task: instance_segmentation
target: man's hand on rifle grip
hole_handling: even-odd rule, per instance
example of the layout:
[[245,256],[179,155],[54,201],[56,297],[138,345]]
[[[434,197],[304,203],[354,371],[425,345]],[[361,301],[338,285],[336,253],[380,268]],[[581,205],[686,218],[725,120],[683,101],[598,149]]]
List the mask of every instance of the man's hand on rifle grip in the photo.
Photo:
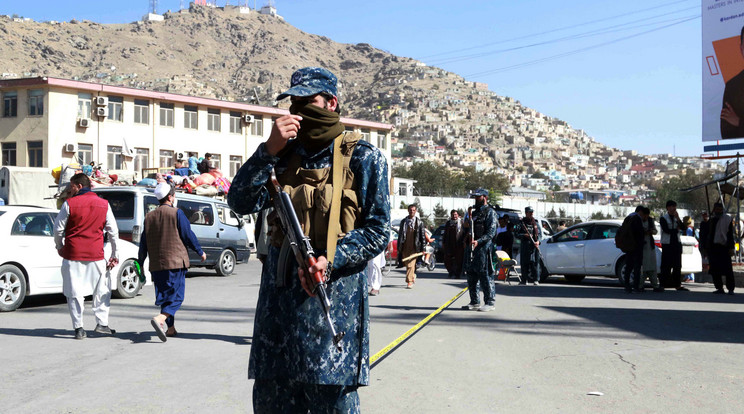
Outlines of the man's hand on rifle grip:
[[309,273],[307,276],[305,271],[302,267],[298,268],[298,274],[301,284],[303,288],[309,296],[314,297],[315,295],[313,292],[315,284],[312,279],[311,275],[320,272],[321,275],[323,275],[323,281],[328,280],[325,278],[328,262],[325,256],[319,256],[316,263],[308,269]]

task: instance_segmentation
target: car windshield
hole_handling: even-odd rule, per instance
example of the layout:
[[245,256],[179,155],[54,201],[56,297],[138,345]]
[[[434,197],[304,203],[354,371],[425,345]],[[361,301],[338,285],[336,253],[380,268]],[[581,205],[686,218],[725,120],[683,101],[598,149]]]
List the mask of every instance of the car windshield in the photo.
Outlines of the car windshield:
[[95,193],[108,201],[114,215],[116,219],[134,219],[134,212],[135,194],[130,192],[105,192],[100,192]]

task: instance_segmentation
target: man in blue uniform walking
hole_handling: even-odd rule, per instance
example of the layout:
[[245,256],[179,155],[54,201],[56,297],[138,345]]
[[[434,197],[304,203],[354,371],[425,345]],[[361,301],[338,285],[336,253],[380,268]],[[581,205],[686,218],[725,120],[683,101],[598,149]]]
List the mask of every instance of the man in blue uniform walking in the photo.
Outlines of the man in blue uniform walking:
[[[319,262],[308,270],[312,273],[325,271],[330,302],[330,315],[338,330],[346,333],[340,344],[341,352],[335,348],[320,305],[303,289],[294,257],[289,253],[287,240],[275,224],[271,234],[272,242],[263,265],[260,291],[256,310],[248,376],[254,380],[253,407],[255,413],[359,412],[358,386],[369,383],[369,321],[367,285],[364,269],[368,261],[381,253],[388,243],[390,211],[387,164],[381,152],[354,132],[346,132],[340,120],[335,76],[324,68],[302,68],[292,74],[291,87],[277,98],[291,97],[290,114],[277,118],[269,138],[240,169],[234,179],[228,197],[228,203],[239,214],[255,213],[271,206],[271,195],[267,184],[273,169],[281,186],[291,197],[303,231],[310,238]],[[343,194],[340,217],[330,218],[330,204],[333,182],[333,168],[344,168]],[[332,244],[334,237],[337,244],[335,253],[326,252]],[[334,235],[330,230],[340,222],[340,231]]]

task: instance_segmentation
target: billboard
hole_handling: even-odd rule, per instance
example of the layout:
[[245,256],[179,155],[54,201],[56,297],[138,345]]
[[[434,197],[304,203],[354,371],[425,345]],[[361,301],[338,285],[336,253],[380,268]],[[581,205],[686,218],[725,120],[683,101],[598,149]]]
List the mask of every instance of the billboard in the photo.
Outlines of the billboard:
[[744,0],[702,0],[702,71],[703,84],[702,97],[703,116],[702,135],[703,141],[730,140],[744,137]]

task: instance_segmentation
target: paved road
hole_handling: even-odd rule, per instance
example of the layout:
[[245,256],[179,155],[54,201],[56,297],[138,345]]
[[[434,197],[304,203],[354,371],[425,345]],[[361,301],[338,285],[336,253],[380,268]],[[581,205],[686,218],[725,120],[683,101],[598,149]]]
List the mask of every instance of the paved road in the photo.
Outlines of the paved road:
[[[370,386],[360,390],[364,413],[545,413],[740,412],[744,397],[744,345],[744,295],[728,296],[712,295],[710,285],[691,286],[692,292],[673,292],[626,295],[611,279],[589,278],[579,286],[556,281],[538,286],[509,286],[498,282],[496,312],[485,313],[459,310],[467,301],[467,294],[373,367]],[[258,292],[258,261],[237,267],[237,274],[224,279],[205,272],[189,273],[185,305],[176,317],[180,336],[162,344],[153,333],[148,319],[157,312],[152,287],[146,287],[138,298],[112,301],[111,325],[120,332],[114,338],[89,336],[85,341],[73,341],[64,297],[57,295],[33,298],[17,312],[0,314],[0,370],[4,382],[0,392],[0,413],[251,413],[251,386],[246,377],[255,302]],[[371,297],[371,353],[375,353],[463,289],[463,281],[448,280],[439,268],[433,273],[423,272],[413,290],[404,289],[403,274],[395,271],[385,279],[381,296]],[[87,302],[86,328],[96,326]]]

